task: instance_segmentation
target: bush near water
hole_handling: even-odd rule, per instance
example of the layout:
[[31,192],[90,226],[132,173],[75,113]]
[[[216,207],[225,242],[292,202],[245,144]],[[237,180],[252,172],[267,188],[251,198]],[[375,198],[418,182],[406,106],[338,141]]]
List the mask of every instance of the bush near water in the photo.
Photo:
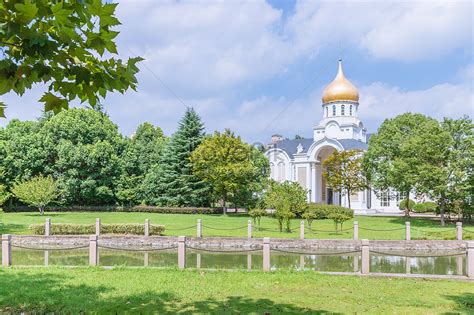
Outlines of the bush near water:
[[[52,224],[50,234],[53,235],[86,235],[95,234],[95,224]],[[101,224],[100,230],[101,234],[121,234],[140,235],[144,235],[144,224]],[[45,224],[33,224],[28,227],[35,235],[45,235]],[[161,235],[165,230],[165,226],[163,225],[150,224],[150,228],[149,231],[150,235]]]

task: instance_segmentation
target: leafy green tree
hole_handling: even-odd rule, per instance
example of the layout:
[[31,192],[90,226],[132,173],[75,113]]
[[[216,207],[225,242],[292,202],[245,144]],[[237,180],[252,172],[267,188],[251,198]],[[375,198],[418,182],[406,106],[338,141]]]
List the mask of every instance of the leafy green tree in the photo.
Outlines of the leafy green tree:
[[10,190],[15,182],[23,181],[42,174],[49,175],[58,180],[58,188],[60,192],[60,202],[68,204],[83,205],[91,205],[112,204],[116,201],[115,190],[122,171],[121,160],[122,153],[125,143],[117,128],[106,115],[94,110],[80,108],[61,112],[56,115],[45,115],[36,122],[21,122],[13,119],[4,129],[0,129],[0,165],[5,171],[4,182]]
[[[0,95],[11,92],[21,95],[35,84],[41,83],[47,85],[47,90],[39,101],[44,103],[45,111],[54,111],[55,113],[68,108],[70,102],[74,100],[86,101],[93,107],[99,103],[99,97],[105,98],[108,92],[118,91],[122,93],[130,88],[135,89],[137,84],[135,76],[139,70],[136,65],[142,58],[129,58],[126,63],[119,59],[103,58],[104,53],[115,55],[117,51],[114,40],[119,33],[112,29],[121,23],[115,16],[116,4],[95,0],[73,1],[57,1],[38,0],[34,1],[0,1],[0,46],[2,50],[2,59],[0,59]],[[0,116],[4,116],[5,104],[0,102]]]
[[36,206],[39,210],[41,215],[43,215],[45,206],[49,204],[57,197],[58,193],[57,184],[51,176],[45,177],[41,176],[37,176],[29,180],[21,182],[15,183],[12,189],[14,196],[23,202],[31,206]]
[[43,149],[47,154],[43,172],[53,176],[58,179],[58,186],[61,193],[61,202],[76,205],[101,205],[115,203],[115,188],[122,172],[120,157],[124,147],[124,142],[117,128],[106,115],[94,110],[79,108],[61,112],[46,121],[40,131],[43,143]]
[[190,158],[192,154],[204,139],[204,126],[199,116],[193,108],[188,108],[180,122],[178,129],[168,142],[165,147],[159,163],[154,165],[146,177],[144,183],[145,199],[147,203],[168,206],[209,206],[210,185],[195,174],[193,170]]
[[323,175],[326,178],[328,185],[336,191],[342,192],[346,194],[348,198],[348,206],[351,207],[350,201],[350,197],[353,193],[358,192],[367,188],[367,181],[363,171],[362,162],[362,153],[357,150],[339,151],[335,150],[328,158],[324,160],[323,165],[325,168]]
[[5,128],[0,129],[0,166],[3,170],[4,174],[2,182],[10,189],[14,182],[23,180],[42,173],[47,162],[46,158],[47,153],[43,146],[44,140],[40,132],[42,125],[40,122],[36,122],[30,121],[22,122],[16,119],[12,119]]
[[469,218],[469,212],[473,206],[473,197],[472,179],[474,176],[474,126],[470,117],[465,117],[458,119],[453,119],[445,118],[441,124],[441,131],[437,136],[437,142],[432,144],[433,150],[419,153],[432,164],[432,166],[422,170],[422,174],[427,193],[437,202],[441,217],[441,224],[445,225],[445,212],[459,214],[464,213],[466,218]]
[[2,167],[0,167],[0,209],[10,197],[11,195],[11,193],[7,191],[7,186],[3,184],[5,177],[4,175],[5,173]]
[[286,231],[291,232],[290,225],[291,219],[300,214],[303,213],[307,205],[306,197],[307,193],[305,189],[303,188],[296,182],[285,181],[280,183],[272,181],[264,195],[264,202],[267,208],[275,209],[275,216],[278,221],[280,231],[283,231],[283,224],[286,223]]
[[192,154],[191,159],[195,173],[206,182],[212,185],[215,196],[222,200],[225,213],[228,201],[243,191],[250,192],[268,175],[268,164],[262,163],[261,152],[244,142],[230,130],[227,130],[223,133],[216,132],[211,136],[206,138]]
[[129,206],[140,203],[145,199],[144,187],[143,183],[146,175],[151,171],[153,166],[158,164],[164,147],[166,142],[166,139],[161,128],[153,126],[152,124],[145,122],[139,126],[131,138],[124,138],[124,144],[125,148],[121,154],[122,172],[120,178],[116,184],[116,195],[120,204]]
[[427,185],[424,176],[433,170],[434,166],[426,156],[431,155],[438,155],[441,150],[440,143],[445,142],[441,138],[445,137],[437,121],[420,114],[407,113],[391,119],[385,120],[377,132],[370,138],[368,150],[364,155],[364,167],[371,185],[377,190],[393,189],[400,193],[407,201],[406,216],[411,211],[409,200],[410,193],[418,194],[427,191]]
[[268,160],[258,147],[252,147],[250,156],[250,160],[254,167],[255,172],[252,175],[252,177],[247,179],[247,183],[236,188],[229,196],[229,201],[236,207],[253,208],[257,206],[263,191],[268,185],[270,168]]
[[0,209],[3,206],[10,197],[11,195],[11,193],[9,193],[6,186],[2,184],[0,184]]

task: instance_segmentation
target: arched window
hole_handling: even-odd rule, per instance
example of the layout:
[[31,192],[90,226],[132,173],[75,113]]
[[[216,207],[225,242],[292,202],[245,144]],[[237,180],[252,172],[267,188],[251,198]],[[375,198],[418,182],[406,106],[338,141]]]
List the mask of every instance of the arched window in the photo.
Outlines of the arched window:
[[345,114],[345,105],[341,105],[341,115],[344,116]]
[[335,116],[336,116],[336,107],[334,104],[332,107],[332,115]]
[[330,116],[328,114],[328,107],[326,105],[326,117]]
[[350,114],[352,117],[352,105],[350,105]]

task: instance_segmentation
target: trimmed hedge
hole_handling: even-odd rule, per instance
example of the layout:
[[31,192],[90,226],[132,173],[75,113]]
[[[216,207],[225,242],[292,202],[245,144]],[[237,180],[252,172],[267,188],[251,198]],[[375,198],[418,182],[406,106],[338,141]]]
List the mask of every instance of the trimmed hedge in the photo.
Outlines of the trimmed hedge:
[[[125,207],[113,206],[47,206],[44,211],[55,212],[135,212],[158,213],[181,214],[223,214],[223,208],[201,207],[166,207],[144,206]],[[4,208],[5,212],[34,212],[38,211],[36,207],[22,206],[15,206],[13,207]]]
[[342,206],[336,205],[317,203],[312,202],[307,205],[307,207],[304,211],[304,213],[311,213],[311,215],[307,214],[306,216],[310,216],[315,219],[318,220],[325,219],[329,219],[329,216],[331,213],[345,211],[345,210],[349,210],[353,212],[354,211],[350,209]]
[[[95,224],[52,224],[50,233],[53,235],[74,235],[95,234]],[[101,234],[121,234],[144,235],[144,224],[101,224]],[[44,235],[45,231],[45,224],[33,224],[28,227],[35,235]],[[160,225],[150,224],[150,229],[149,231],[150,235],[161,235],[165,230],[165,225]]]
[[177,214],[223,214],[223,208],[214,208],[208,207],[210,208],[188,207],[166,207],[144,206],[134,206],[136,207],[123,208],[121,207],[116,210],[118,212],[141,212],[154,213]]
[[413,207],[413,211],[418,213],[431,212],[435,212],[437,207],[436,203],[428,201],[427,201],[425,202],[424,202],[417,204]]

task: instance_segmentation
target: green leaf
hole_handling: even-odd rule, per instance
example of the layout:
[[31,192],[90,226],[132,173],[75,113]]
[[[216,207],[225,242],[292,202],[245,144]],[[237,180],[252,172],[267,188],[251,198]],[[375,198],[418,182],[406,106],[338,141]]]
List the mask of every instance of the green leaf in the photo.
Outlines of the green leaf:
[[5,103],[1,101],[0,102],[0,117],[1,117],[5,118],[5,114],[4,111],[6,107]]
[[56,114],[60,112],[60,111],[64,109],[68,109],[68,103],[66,99],[58,97],[53,94],[49,92],[46,92],[39,101],[45,103],[45,111],[52,111]]
[[17,11],[21,21],[27,23],[31,22],[35,17],[38,11],[36,4],[32,3],[29,1],[25,1],[24,5],[20,3],[14,5]]
[[52,12],[55,17],[57,22],[63,24],[69,24],[69,16],[74,12],[71,10],[63,9],[63,3],[61,2],[59,2],[51,7]]

